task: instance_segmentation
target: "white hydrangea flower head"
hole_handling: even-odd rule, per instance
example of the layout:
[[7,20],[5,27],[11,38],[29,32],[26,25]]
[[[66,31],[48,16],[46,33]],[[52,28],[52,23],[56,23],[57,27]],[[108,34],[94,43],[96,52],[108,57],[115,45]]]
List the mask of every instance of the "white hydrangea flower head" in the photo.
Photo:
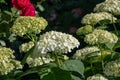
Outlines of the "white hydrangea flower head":
[[44,62],[43,64],[43,62],[41,58],[41,57],[31,58],[33,57],[29,56],[26,61],[29,66],[29,67],[33,67],[42,65],[45,63],[50,63],[51,61],[55,61],[54,60],[50,58],[42,57],[43,58]]
[[57,51],[61,51],[61,53],[66,53],[71,52],[72,49],[79,46],[80,44],[78,40],[74,37],[72,35],[60,32],[54,31],[51,31],[47,32],[44,34],[40,36],[40,39],[37,43],[33,52],[33,55],[38,56],[40,56],[42,54],[43,55],[49,52]]
[[76,51],[76,52],[73,56],[73,58],[78,59],[83,59],[81,60],[85,59],[86,55],[90,54],[91,53],[97,52],[96,55],[100,55],[102,54],[97,54],[99,50],[100,52],[100,49],[96,46],[91,46],[93,47],[86,47],[82,49]]
[[104,68],[104,71],[103,71],[105,75],[109,76],[120,77],[120,59],[113,61],[107,63]]
[[99,4],[98,3],[94,9],[95,12],[109,12],[115,15],[120,15],[120,0],[107,0],[103,2]]
[[105,30],[95,29],[93,32],[87,35],[86,35],[84,39],[86,43],[92,44],[92,45],[100,43],[100,44],[104,43],[102,44],[108,43],[113,44],[111,43],[116,43],[118,41],[118,37],[116,35]]
[[22,68],[22,64],[21,66],[20,61],[15,60],[15,56],[13,55],[14,51],[9,48],[4,47],[0,47],[0,75],[6,75],[14,69],[21,69]]
[[110,20],[112,22],[116,22],[114,21],[118,19],[114,17],[113,16],[113,15],[109,13],[105,12],[100,12],[98,13],[91,13],[84,16],[81,22],[83,24],[94,25],[102,20]]
[[35,45],[33,41],[31,41],[27,43],[23,43],[19,48],[20,52],[27,52],[28,51]]
[[87,78],[87,80],[109,80],[103,76],[99,74],[95,75],[94,75]]
[[46,20],[42,17],[37,17],[25,16],[21,16],[19,17],[18,17],[14,23],[14,24],[10,30],[11,32],[17,35],[22,36],[26,34],[32,33],[37,34],[41,32],[41,30],[44,30],[48,24]]

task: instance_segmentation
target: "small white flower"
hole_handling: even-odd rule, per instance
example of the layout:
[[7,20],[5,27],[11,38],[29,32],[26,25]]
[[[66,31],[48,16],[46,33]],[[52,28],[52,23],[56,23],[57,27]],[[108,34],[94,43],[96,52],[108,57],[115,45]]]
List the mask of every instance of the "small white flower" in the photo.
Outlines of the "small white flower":
[[99,74],[95,75],[94,75],[87,78],[87,80],[109,80],[103,76]]
[[[50,58],[46,58],[44,57],[40,58],[42,57],[33,58],[29,56],[26,61],[30,68],[31,67],[40,66],[41,65],[45,63],[50,63],[48,62],[54,61]],[[43,59],[43,60],[42,61],[42,59]],[[43,62],[44,60],[44,63]]]
[[104,68],[104,74],[108,75],[107,76],[120,77],[120,59],[113,61],[107,63]]
[[94,11],[99,12],[109,12],[115,15],[120,15],[120,0],[107,0],[103,2],[96,5],[96,8],[95,6]]
[[18,61],[14,59],[16,57],[13,55],[14,51],[9,48],[4,47],[0,47],[0,75],[6,75],[10,72],[15,69],[21,69],[22,68],[22,64],[21,66],[20,61]]
[[30,41],[30,42],[22,44],[19,49],[20,49],[20,52],[26,52],[30,50],[34,45],[34,42]]
[[84,16],[81,22],[84,24],[89,24],[87,25],[91,24],[89,25],[94,25],[100,21],[103,20],[110,20],[111,22],[115,22],[116,18],[112,16],[112,14],[105,12],[100,12],[98,13],[91,13]]
[[93,45],[96,44],[100,43],[101,45],[103,43],[104,44],[108,43],[113,44],[117,42],[118,41],[118,37],[116,35],[105,30],[95,29],[93,32],[85,36],[85,40],[84,38],[85,42],[86,42]]
[[98,55],[100,54],[97,54],[98,52],[99,51],[101,50],[97,47],[95,46],[92,47],[86,47],[82,49],[76,51],[76,52],[73,56],[73,58],[78,59],[85,59],[86,55],[91,54],[89,53],[97,52],[97,53],[95,54]]
[[71,48],[72,49],[79,46],[79,44],[80,44],[78,40],[71,35],[65,33],[54,31],[49,31],[51,32],[46,32],[46,33],[40,36],[40,39],[37,43],[34,50],[32,55],[36,56],[37,54],[37,56],[40,55],[44,55],[49,52],[56,51],[61,51],[59,52],[64,53],[71,52]]

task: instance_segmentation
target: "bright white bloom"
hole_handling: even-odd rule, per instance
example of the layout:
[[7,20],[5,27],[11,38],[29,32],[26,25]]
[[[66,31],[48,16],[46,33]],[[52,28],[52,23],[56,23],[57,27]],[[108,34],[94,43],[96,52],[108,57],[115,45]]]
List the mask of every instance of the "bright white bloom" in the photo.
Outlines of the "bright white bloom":
[[78,40],[74,37],[71,35],[65,33],[54,31],[49,31],[51,32],[46,32],[46,33],[40,36],[40,39],[37,43],[34,50],[33,55],[36,56],[40,56],[42,54],[43,55],[49,52],[56,51],[61,51],[59,52],[64,53],[71,52],[72,49],[79,46],[80,44]]
[[108,80],[108,79],[101,75],[97,74],[98,75],[94,75],[87,78],[87,80]]
[[20,61],[15,60],[15,56],[13,55],[14,51],[9,48],[4,47],[0,47],[0,75],[5,75],[12,71],[14,69],[18,69],[22,68],[22,64],[21,66]]
[[82,49],[76,51],[76,52],[73,56],[73,58],[78,59],[85,59],[86,55],[96,52],[96,54],[97,55],[101,55],[101,54],[97,54],[98,53],[99,53],[100,49],[98,47],[94,46],[92,47],[86,47]]
[[106,1],[96,5],[96,8],[95,6],[94,11],[99,12],[109,12],[114,14],[115,15],[120,15],[120,0],[106,0]]
[[115,22],[116,18],[112,16],[112,14],[105,12],[100,12],[98,13],[91,13],[84,16],[81,22],[84,24],[87,24],[94,25],[102,20],[110,20],[111,22]]
[[24,16],[19,16],[21,17],[18,17],[14,23],[13,27],[10,29],[10,31],[17,35],[22,36],[26,34],[30,34],[31,33],[37,34],[41,32],[41,30],[44,30],[48,24],[46,20],[42,17],[34,17],[26,16],[28,17]]
[[[45,63],[50,63],[48,62],[54,61],[50,58],[48,58],[42,57],[43,59],[43,61],[42,61],[41,57],[39,57],[33,58],[29,56],[26,61],[30,68],[31,67],[40,66],[41,65]],[[43,62],[44,61],[44,63]]]
[[108,76],[120,77],[120,59],[113,61],[107,63],[104,68],[104,74],[106,74]]
[[30,50],[34,45],[34,42],[30,41],[30,42],[22,44],[19,49],[20,49],[20,52],[26,52]]
[[86,42],[93,45],[96,44],[101,43],[99,44],[104,43],[102,44],[108,43],[113,44],[111,43],[116,43],[118,41],[118,37],[116,35],[105,30],[95,29],[93,32],[85,36],[85,40],[84,38],[85,42]]

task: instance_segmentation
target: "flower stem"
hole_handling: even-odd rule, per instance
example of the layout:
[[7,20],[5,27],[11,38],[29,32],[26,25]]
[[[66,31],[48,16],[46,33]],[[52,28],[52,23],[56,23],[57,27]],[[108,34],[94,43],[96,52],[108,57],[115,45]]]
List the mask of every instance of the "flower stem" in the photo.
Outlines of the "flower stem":
[[112,14],[112,22],[116,35],[118,35],[118,33],[117,29],[113,20],[114,16]]
[[101,57],[101,61],[102,67],[101,65],[103,71],[104,67],[103,55],[102,49],[100,44],[98,44],[99,49],[100,48]]
[[40,56],[40,57],[42,61],[44,65],[45,63],[45,62],[42,56]]
[[60,61],[56,52],[54,52],[55,57],[54,55],[56,63],[59,67],[60,65]]

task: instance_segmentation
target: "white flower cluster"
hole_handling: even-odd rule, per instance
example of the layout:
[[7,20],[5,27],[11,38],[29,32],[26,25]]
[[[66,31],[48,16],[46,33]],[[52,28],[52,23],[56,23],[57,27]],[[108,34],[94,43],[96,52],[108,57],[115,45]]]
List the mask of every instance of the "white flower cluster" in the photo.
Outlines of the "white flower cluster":
[[[41,57],[36,57],[36,58],[33,58],[29,56],[26,61],[29,66],[29,67],[35,67],[35,66],[39,66],[45,63],[49,63],[50,62],[53,61],[51,58],[45,58],[45,57],[42,57],[42,59],[41,59]],[[42,59],[44,59],[42,60]],[[44,63],[43,62],[44,61]]]
[[48,32],[47,32],[44,34],[40,36],[40,39],[37,43],[34,50],[33,55],[37,56],[41,56],[39,55],[44,54],[42,55],[46,54],[48,52],[57,51],[61,51],[61,53],[64,53],[71,52],[71,48],[72,49],[79,46],[80,44],[78,40],[74,37],[71,35],[65,33],[54,31],[50,31]]
[[86,43],[92,44],[92,45],[100,43],[100,44],[103,43],[103,44],[110,43],[111,44],[112,43],[116,43],[118,41],[118,37],[116,35],[105,30],[95,29],[93,32],[85,36],[85,39],[84,39]]
[[34,45],[34,43],[35,42],[31,41],[30,42],[22,44],[19,48],[20,52],[26,52],[30,50]]
[[21,17],[18,17],[14,23],[13,27],[10,29],[10,31],[17,35],[22,36],[28,33],[28,34],[31,33],[37,34],[41,32],[41,30],[44,30],[48,24],[46,20],[42,17],[34,17],[26,16],[28,17],[24,16],[19,16]]
[[95,6],[94,11],[99,12],[109,12],[114,14],[115,15],[120,15],[120,0],[106,0],[106,1],[96,5],[96,8]]
[[106,74],[108,76],[120,77],[120,59],[113,61],[107,63],[104,68],[104,74]]
[[91,13],[84,16],[81,22],[83,24],[95,25],[97,23],[102,20],[110,20],[111,22],[115,22],[116,18],[112,16],[112,14],[105,12],[100,12],[98,13]]
[[109,80],[103,76],[99,74],[95,75],[94,75],[87,78],[87,80]]
[[9,48],[4,47],[0,47],[0,75],[5,75],[12,71],[14,69],[18,69],[22,68],[22,66],[19,61],[18,61],[14,59],[16,57],[13,55],[14,51]]
[[100,55],[102,54],[96,54],[99,53],[97,52],[101,50],[97,47],[95,46],[92,47],[86,47],[82,49],[76,51],[76,52],[73,56],[73,58],[78,59],[85,59],[86,55],[96,52],[98,53],[95,54]]

